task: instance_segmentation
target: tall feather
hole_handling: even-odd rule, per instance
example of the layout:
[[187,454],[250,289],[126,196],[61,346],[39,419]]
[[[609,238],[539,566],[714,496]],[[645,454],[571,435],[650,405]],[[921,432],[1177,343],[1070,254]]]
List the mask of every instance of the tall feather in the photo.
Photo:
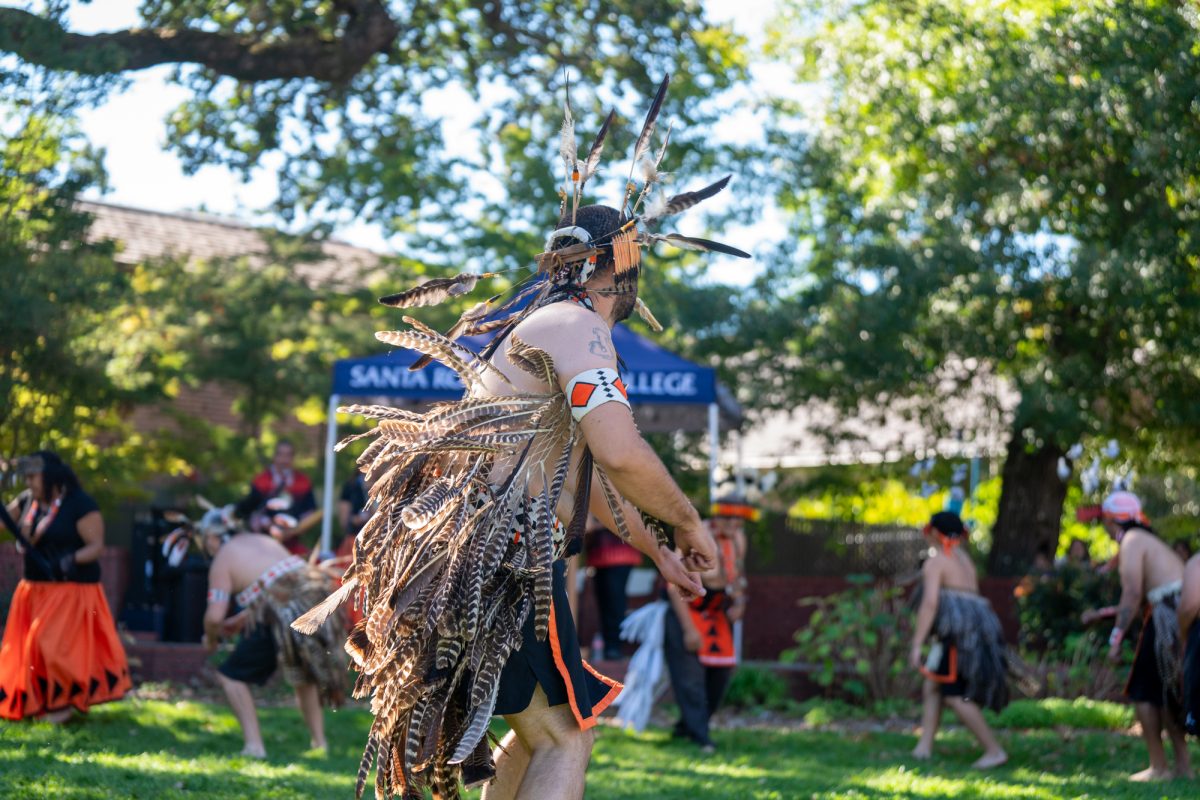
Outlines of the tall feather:
[[397,308],[409,308],[436,305],[448,299],[464,295],[473,291],[477,282],[482,279],[496,277],[499,273],[462,273],[450,278],[437,278],[429,280],[411,289],[379,298],[381,304]]
[[631,161],[630,173],[625,198],[622,204],[622,214],[628,205],[629,200],[634,187],[632,181],[635,168],[647,150],[669,85],[670,76],[666,75],[660,84],[646,116],[642,129],[635,143]]
[[581,193],[588,180],[597,173],[602,155],[607,135],[611,125],[615,118],[615,110],[610,110],[607,115],[590,149],[584,165],[584,169],[579,186],[579,192]]
[[690,237],[675,233],[663,235],[659,234],[642,234],[641,239],[644,243],[666,242],[683,249],[722,253],[742,258],[752,258],[751,254],[732,246],[711,240],[697,237]]
[[699,190],[677,194],[669,198],[655,216],[644,215],[642,219],[647,224],[662,218],[680,213],[715,195],[725,188],[732,176],[725,177]]

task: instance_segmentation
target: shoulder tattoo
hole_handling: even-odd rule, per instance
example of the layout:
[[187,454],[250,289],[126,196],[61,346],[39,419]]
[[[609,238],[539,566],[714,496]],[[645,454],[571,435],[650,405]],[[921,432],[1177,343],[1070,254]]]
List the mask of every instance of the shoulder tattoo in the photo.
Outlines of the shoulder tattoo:
[[589,352],[593,355],[604,358],[609,359],[615,358],[611,342],[611,334],[603,327],[597,326],[592,329],[593,338],[589,341],[588,346]]

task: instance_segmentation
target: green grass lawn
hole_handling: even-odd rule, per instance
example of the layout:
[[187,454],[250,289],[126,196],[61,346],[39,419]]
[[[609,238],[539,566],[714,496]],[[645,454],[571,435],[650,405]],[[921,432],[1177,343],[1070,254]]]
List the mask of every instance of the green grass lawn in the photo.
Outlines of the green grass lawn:
[[[1200,783],[1178,782],[1147,787],[1126,784],[1125,776],[1143,766],[1144,752],[1137,738],[1119,733],[1008,729],[1000,734],[1013,757],[1013,765],[983,776],[968,769],[978,752],[965,733],[953,729],[941,736],[939,760],[917,766],[906,757],[914,738],[900,733],[743,730],[717,732],[720,753],[707,759],[658,730],[635,736],[604,728],[600,732],[588,780],[588,798],[632,800],[754,800],[802,798],[1151,798],[1199,796]],[[353,797],[353,778],[369,716],[361,709],[328,713],[327,723],[333,750],[328,758],[305,752],[308,740],[295,710],[275,707],[262,712],[270,758],[260,763],[236,756],[242,744],[236,723],[226,708],[202,703],[131,700],[94,709],[85,722],[58,728],[42,723],[0,724],[0,798],[60,798],[67,800],[130,798],[169,800],[180,798],[331,799]]]

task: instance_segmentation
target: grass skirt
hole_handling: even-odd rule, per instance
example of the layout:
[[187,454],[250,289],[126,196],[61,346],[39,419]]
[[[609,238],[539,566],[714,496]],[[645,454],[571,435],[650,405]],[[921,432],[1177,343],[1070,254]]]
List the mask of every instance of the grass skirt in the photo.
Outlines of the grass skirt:
[[22,580],[14,592],[0,649],[0,718],[15,720],[73,707],[84,712],[92,705],[119,699],[131,688],[127,658],[118,636],[100,583],[48,582]]

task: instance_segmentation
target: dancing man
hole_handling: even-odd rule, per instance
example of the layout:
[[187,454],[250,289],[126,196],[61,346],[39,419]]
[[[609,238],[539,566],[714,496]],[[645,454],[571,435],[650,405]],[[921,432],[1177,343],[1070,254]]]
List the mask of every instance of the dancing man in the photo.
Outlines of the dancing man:
[[[267,757],[249,684],[263,685],[281,663],[285,679],[292,685],[299,709],[310,732],[311,747],[326,750],[322,703],[337,705],[344,699],[347,665],[341,646],[345,633],[340,615],[332,615],[309,637],[291,630],[291,622],[327,595],[332,585],[327,576],[298,556],[289,553],[285,546],[270,535],[240,531],[221,544],[209,572],[208,603],[204,619],[206,647],[213,652],[223,637],[241,631],[233,651],[218,669],[217,677],[242,728],[244,743],[243,755],[254,758]],[[231,598],[241,610],[229,618]],[[212,530],[201,531],[208,537]]]
[[[972,765],[978,769],[990,769],[1006,764],[1008,757],[981,713],[984,707],[999,711],[1007,704],[1007,649],[999,621],[987,600],[980,596],[975,566],[962,546],[966,539],[966,528],[957,514],[946,510],[933,515],[924,533],[935,549],[923,565],[916,626],[910,654],[910,665],[924,675],[921,735],[912,755],[919,759],[930,759],[944,704],[948,706],[985,749],[983,755]],[[922,659],[922,646],[931,635],[936,637],[926,659]]]
[[[1136,615],[1142,611],[1142,625],[1134,662],[1124,693],[1133,701],[1149,754],[1149,767],[1131,776],[1133,781],[1151,781],[1191,775],[1190,760],[1183,731],[1182,672],[1179,609],[1184,565],[1179,556],[1154,533],[1137,497],[1129,492],[1120,491],[1112,494],[1102,504],[1102,524],[1118,545],[1119,572],[1122,590],[1114,627],[1109,638],[1111,660],[1118,661],[1122,642]],[[1164,727],[1172,741],[1175,758],[1174,773],[1169,769],[1162,741]]]
[[746,600],[744,565],[746,547],[744,520],[754,518],[756,510],[739,498],[724,498],[713,505],[714,516],[709,522],[718,556],[716,566],[700,576],[706,593],[687,602],[675,587],[666,588],[672,611],[664,616],[663,651],[680,715],[672,735],[691,740],[707,754],[716,750],[709,731],[712,716],[720,706],[736,665],[735,624],[743,618]]
[[[306,630],[345,599],[363,590],[363,617],[346,644],[361,674],[356,696],[371,695],[375,717],[360,770],[358,792],[374,763],[377,792],[416,797],[430,784],[439,798],[457,797],[460,778],[469,786],[487,783],[485,798],[581,798],[596,718],[621,688],[583,663],[566,597],[562,557],[573,539],[583,534],[589,509],[605,525],[653,559],[660,571],[689,598],[704,591],[689,571],[705,571],[715,564],[714,550],[697,513],[636,429],[610,330],[635,310],[653,319],[637,297],[641,246],[667,237],[641,231],[639,224],[682,211],[723,188],[728,179],[696,192],[645,202],[665,146],[653,159],[648,146],[667,86],[664,80],[634,150],[647,184],[636,200],[628,194],[620,208],[579,205],[583,185],[596,172],[611,113],[585,160],[577,159],[570,107],[560,140],[567,181],[557,225],[537,261],[538,269],[500,309],[486,301],[468,310],[445,337],[406,317],[412,329],[377,334],[382,341],[414,349],[455,369],[468,391],[461,401],[439,404],[423,414],[377,406],[346,409],[382,421],[367,435],[377,437],[360,458],[379,509],[355,539],[355,558],[342,589],[296,624]],[[434,280],[381,301],[405,309],[466,294],[486,275],[469,274]],[[674,528],[679,556],[641,523],[639,510]],[[486,736],[492,715],[502,715],[511,729],[493,755]],[[495,333],[479,357],[454,342],[460,334]],[[714,242],[681,237],[680,245],[745,254]]]

